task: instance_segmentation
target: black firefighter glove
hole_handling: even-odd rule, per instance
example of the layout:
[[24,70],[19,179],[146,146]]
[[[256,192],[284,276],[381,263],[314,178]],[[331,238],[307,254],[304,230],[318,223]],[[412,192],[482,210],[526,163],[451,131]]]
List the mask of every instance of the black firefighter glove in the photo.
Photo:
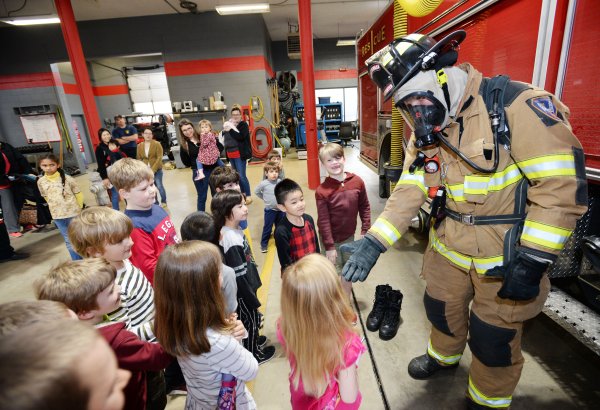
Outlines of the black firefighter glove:
[[350,254],[352,254],[343,267],[342,276],[348,281],[355,282],[365,280],[378,259],[380,254],[387,250],[377,240],[367,235],[362,239],[346,244],[340,246],[340,252]]
[[549,262],[538,259],[522,251],[517,251],[517,254],[509,264],[505,266],[497,266],[486,271],[485,276],[495,278],[503,278],[503,283],[501,288],[497,294],[500,298],[513,300],[517,301],[522,300],[529,300],[538,296],[540,290],[539,285],[543,275],[549,266]]

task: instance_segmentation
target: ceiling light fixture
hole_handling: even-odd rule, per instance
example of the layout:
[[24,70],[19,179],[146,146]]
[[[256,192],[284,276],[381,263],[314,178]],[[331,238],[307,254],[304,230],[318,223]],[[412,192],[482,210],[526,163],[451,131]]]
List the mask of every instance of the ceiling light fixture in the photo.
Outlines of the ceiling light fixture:
[[242,14],[265,13],[270,12],[270,5],[267,3],[258,3],[256,4],[250,4],[228,5],[216,6],[215,8],[217,12],[221,15],[233,15]]
[[13,25],[20,26],[37,25],[52,24],[56,24],[60,23],[60,19],[57,17],[26,17],[22,18],[17,17],[11,18],[0,19],[0,21]]
[[356,40],[354,39],[338,39],[336,46],[355,46],[356,44]]

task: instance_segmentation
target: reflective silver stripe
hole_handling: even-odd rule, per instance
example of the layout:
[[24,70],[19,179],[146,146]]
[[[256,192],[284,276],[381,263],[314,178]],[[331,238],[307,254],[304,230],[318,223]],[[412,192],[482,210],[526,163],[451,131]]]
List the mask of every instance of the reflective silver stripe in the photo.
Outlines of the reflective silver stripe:
[[491,177],[479,177],[471,178],[468,176],[466,176],[464,182],[464,194],[475,194],[486,195],[488,190],[488,183]]
[[561,250],[572,231],[567,229],[544,224],[528,220],[525,223],[521,239],[527,241],[546,247],[557,250]]
[[498,256],[491,257],[485,258],[473,258],[473,263],[475,267],[478,274],[484,274],[487,270],[497,266],[501,266],[503,263],[503,254]]
[[415,185],[426,195],[428,194],[428,190],[425,186],[424,171],[416,171],[413,175],[408,172],[403,172],[399,181],[398,180],[398,185]]
[[437,361],[446,365],[452,365],[458,363],[462,356],[462,354],[459,354],[450,356],[446,356],[442,355],[434,350],[431,343],[431,340],[429,340],[427,353],[432,357],[437,360]]
[[463,186],[462,184],[455,184],[453,185],[447,185],[447,189],[448,197],[452,199],[456,202],[465,202]]
[[456,252],[448,250],[445,245],[441,243],[435,234],[435,230],[431,228],[430,233],[430,242],[432,247],[439,253],[443,256],[448,259],[455,264],[465,269],[465,270],[469,270],[471,266],[472,262],[471,258]]
[[517,166],[513,164],[508,167],[503,171],[495,174],[490,180],[488,184],[488,191],[498,191],[522,179],[523,177],[520,171]]
[[471,399],[476,403],[486,407],[495,408],[505,408],[509,407],[512,401],[512,396],[502,397],[489,397],[484,394],[478,390],[472,381],[470,374],[469,376],[468,393]]
[[399,232],[391,223],[386,220],[382,218],[378,218],[372,226],[370,230],[376,233],[385,240],[390,246],[400,239],[401,236]]
[[519,162],[519,165],[528,178],[539,178],[561,176],[575,176],[575,166],[573,154],[555,154],[531,159]]

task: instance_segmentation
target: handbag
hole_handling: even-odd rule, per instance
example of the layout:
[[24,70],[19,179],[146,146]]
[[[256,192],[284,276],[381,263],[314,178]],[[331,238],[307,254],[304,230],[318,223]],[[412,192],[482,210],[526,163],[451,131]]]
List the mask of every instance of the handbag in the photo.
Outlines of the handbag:
[[38,225],[38,210],[36,205],[28,204],[30,203],[25,203],[23,206],[19,216],[19,224],[24,226],[29,225]]
[[222,374],[221,386],[219,392],[216,409],[221,410],[236,410],[236,389],[237,381],[235,377],[229,374]]

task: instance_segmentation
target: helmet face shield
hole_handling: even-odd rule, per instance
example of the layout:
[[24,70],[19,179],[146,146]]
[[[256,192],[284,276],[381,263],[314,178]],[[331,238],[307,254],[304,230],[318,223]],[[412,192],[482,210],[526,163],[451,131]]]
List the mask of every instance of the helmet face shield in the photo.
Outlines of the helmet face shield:
[[383,91],[384,95],[392,90],[393,86],[392,78],[390,74],[379,62],[369,64],[368,69],[369,75],[373,82]]
[[429,91],[418,91],[405,96],[399,101],[396,104],[406,122],[413,131],[416,139],[415,146],[419,148],[435,144],[442,129],[446,116],[446,109],[442,103]]

